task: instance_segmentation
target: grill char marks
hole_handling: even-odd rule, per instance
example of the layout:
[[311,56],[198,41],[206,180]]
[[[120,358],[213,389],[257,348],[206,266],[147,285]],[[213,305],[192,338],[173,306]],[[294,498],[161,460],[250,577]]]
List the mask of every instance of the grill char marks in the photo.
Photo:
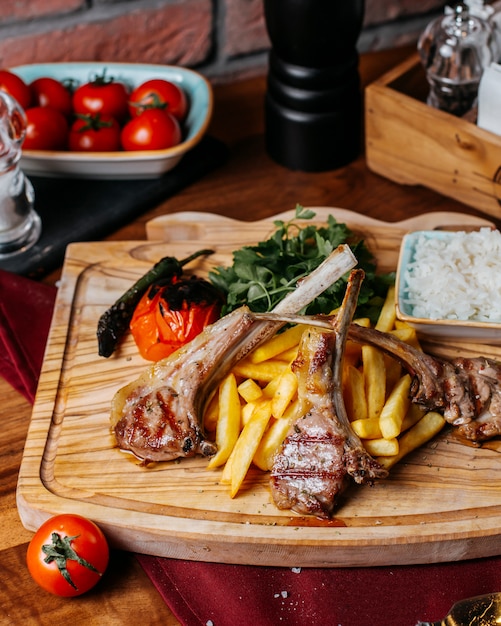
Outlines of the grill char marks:
[[337,497],[343,490],[346,476],[346,470],[343,460],[345,438],[332,418],[333,412],[332,356],[335,343],[335,333],[322,333],[315,329],[311,329],[304,332],[299,352],[299,356],[294,365],[299,384],[298,392],[302,401],[301,416],[294,422],[279,452],[275,458],[271,474],[272,497],[279,509],[291,509],[299,513],[321,517],[331,517]]
[[141,457],[147,460],[170,460],[179,456],[179,450],[186,457],[192,456],[198,453],[208,456],[215,452],[214,446],[211,442],[205,441],[199,428],[191,422],[189,413],[177,418],[174,408],[176,395],[169,387],[157,389],[143,396],[138,396],[138,400],[131,412],[132,420],[124,416],[118,421],[115,427],[115,434],[123,449],[141,451]]

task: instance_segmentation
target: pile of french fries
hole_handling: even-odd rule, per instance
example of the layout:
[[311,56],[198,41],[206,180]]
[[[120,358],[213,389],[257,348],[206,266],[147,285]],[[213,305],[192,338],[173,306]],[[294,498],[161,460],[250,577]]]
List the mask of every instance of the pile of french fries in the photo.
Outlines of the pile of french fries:
[[[230,497],[236,497],[252,464],[265,472],[271,469],[274,456],[284,439],[292,422],[298,417],[297,378],[290,366],[296,357],[300,339],[305,327],[298,325],[287,329],[256,349],[244,360],[237,364],[229,375],[222,381],[207,408],[204,417],[204,427],[208,434],[213,433],[218,450],[207,465],[209,469],[222,468],[221,483],[229,485]],[[388,469],[409,453],[433,438],[446,425],[443,416],[436,412],[426,412],[409,400],[410,376],[403,371],[399,363],[372,346],[360,345],[348,340],[343,365],[343,394],[347,412],[353,428],[369,453]],[[390,288],[376,325],[377,330],[394,334],[404,341],[420,349],[415,329],[395,319],[394,288]],[[369,326],[369,319],[357,319],[354,323]]]

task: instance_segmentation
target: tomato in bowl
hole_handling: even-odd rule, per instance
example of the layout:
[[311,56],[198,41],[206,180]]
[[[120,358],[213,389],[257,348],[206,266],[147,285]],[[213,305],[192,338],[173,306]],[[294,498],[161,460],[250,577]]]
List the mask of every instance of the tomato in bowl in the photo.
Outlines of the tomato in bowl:
[[212,115],[213,97],[211,85],[206,78],[193,70],[177,66],[116,63],[76,62],[72,63],[45,63],[13,67],[8,70],[29,84],[43,76],[62,82],[72,81],[74,91],[97,76],[105,75],[124,85],[130,95],[136,87],[150,80],[157,79],[168,81],[178,86],[186,94],[187,110],[181,125],[181,138],[178,144],[165,148],[156,149],[99,151],[43,150],[23,149],[21,166],[28,175],[101,179],[128,179],[155,178],[174,168],[187,152],[200,142],[206,131]]

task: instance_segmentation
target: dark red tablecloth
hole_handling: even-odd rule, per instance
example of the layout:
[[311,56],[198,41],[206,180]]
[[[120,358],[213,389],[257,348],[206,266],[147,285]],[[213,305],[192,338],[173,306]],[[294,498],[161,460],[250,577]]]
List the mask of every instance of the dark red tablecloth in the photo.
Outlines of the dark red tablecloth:
[[443,618],[454,602],[464,598],[501,590],[501,557],[489,558],[473,561],[447,564],[369,568],[316,569],[267,567],[199,563],[139,555],[139,561],[180,622],[189,626],[234,626],[238,625],[275,626],[281,625],[294,626],[415,626],[418,620],[437,620]]
[[[440,620],[455,602],[466,597],[501,591],[501,556],[457,563],[369,568],[339,568],[321,569],[265,567],[203,563],[137,555],[138,560],[176,617],[187,626],[309,626],[414,626],[418,620]],[[56,289],[0,270],[0,374],[27,398],[33,401],[54,302]]]

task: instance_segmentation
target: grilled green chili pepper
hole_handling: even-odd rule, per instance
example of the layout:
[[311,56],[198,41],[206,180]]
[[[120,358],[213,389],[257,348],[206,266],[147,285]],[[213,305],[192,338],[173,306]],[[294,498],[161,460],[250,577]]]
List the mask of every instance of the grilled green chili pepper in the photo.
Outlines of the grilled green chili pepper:
[[164,257],[159,261],[112,305],[99,319],[97,328],[98,348],[99,356],[108,357],[114,352],[120,340],[128,329],[131,318],[139,301],[150,285],[158,280],[181,275],[183,266],[200,256],[213,254],[214,250],[202,249],[180,261],[174,257]]

